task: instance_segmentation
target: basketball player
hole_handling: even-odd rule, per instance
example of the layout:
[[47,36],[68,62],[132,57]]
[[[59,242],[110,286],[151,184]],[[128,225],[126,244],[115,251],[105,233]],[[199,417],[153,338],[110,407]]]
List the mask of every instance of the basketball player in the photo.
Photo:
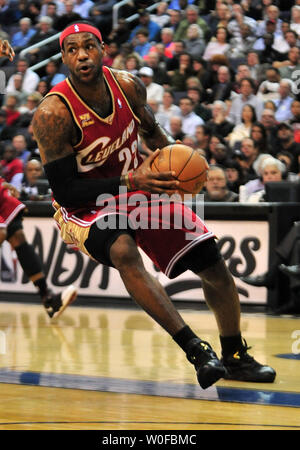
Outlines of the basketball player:
[[[153,114],[147,104],[145,87],[139,79],[127,72],[112,70],[102,65],[104,46],[99,30],[83,22],[70,25],[59,35],[63,61],[69,70],[69,78],[55,86],[40,104],[34,116],[33,127],[46,173],[56,201],[55,219],[59,225],[62,237],[66,242],[74,244],[93,259],[117,269],[129,294],[143,309],[167,331],[186,354],[187,358],[195,367],[199,384],[205,389],[222,377],[244,381],[273,382],[276,372],[270,367],[259,364],[247,352],[248,348],[240,333],[240,319],[239,300],[233,279],[218,251],[213,235],[193,212],[182,203],[174,203],[169,229],[165,229],[159,221],[160,227],[133,228],[130,224],[130,200],[136,192],[142,192],[149,199],[142,205],[151,213],[157,206],[150,193],[176,192],[178,184],[171,172],[152,174],[151,163],[163,147],[174,142],[154,119]],[[158,267],[171,279],[189,269],[201,277],[206,300],[216,317],[222,346],[222,360],[218,359],[210,344],[197,337],[177,311],[163,288],[145,269],[137,247],[144,250]],[[189,218],[197,223],[194,240],[186,240],[186,229],[172,229],[172,219],[181,215]],[[154,152],[143,162],[137,150],[138,133]],[[110,194],[111,210],[99,204],[98,196],[106,193]],[[106,218],[116,218],[114,226],[103,227]],[[129,192],[119,194],[122,186],[127,187]],[[127,208],[123,209],[125,195]],[[127,228],[123,227],[125,217]]]
[[60,315],[69,304],[75,300],[77,293],[75,287],[71,285],[59,294],[54,294],[49,288],[43,271],[41,262],[32,245],[27,242],[23,229],[22,222],[22,217],[25,205],[16,198],[17,192],[15,188],[7,183],[0,177],[0,246],[6,239],[15,251],[19,262],[24,272],[37,289],[47,313],[50,318],[54,320]]
[[[6,183],[4,179],[0,177],[0,247],[4,240],[8,241],[17,254],[18,260],[24,272],[33,283],[37,289],[47,313],[49,317],[53,320],[59,317],[66,307],[76,299],[77,291],[75,287],[71,285],[59,294],[54,294],[48,286],[47,281],[43,273],[42,266],[39,256],[35,252],[33,246],[28,243],[23,230],[22,221],[22,217],[25,205],[16,198],[19,194],[17,190],[11,185]],[[12,61],[15,55],[13,50],[7,40],[0,40],[0,57],[7,57]]]

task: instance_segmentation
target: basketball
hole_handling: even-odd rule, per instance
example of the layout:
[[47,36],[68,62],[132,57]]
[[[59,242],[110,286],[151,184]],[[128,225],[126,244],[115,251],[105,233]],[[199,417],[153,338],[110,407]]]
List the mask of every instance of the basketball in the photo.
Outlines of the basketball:
[[170,171],[174,171],[176,173],[175,177],[180,183],[178,187],[179,193],[183,199],[184,194],[190,194],[195,195],[200,192],[207,178],[207,171],[209,166],[205,158],[196,150],[188,146],[181,144],[172,144],[161,149],[159,154],[152,163],[151,169],[154,173]]

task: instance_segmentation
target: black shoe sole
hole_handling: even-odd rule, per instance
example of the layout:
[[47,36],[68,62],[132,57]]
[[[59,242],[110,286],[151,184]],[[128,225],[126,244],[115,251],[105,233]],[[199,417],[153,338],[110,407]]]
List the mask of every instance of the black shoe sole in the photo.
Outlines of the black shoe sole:
[[205,389],[212,385],[213,384],[221,378],[224,378],[226,374],[226,369],[222,366],[217,367],[212,365],[206,365],[202,366],[197,372],[197,378],[201,388]]

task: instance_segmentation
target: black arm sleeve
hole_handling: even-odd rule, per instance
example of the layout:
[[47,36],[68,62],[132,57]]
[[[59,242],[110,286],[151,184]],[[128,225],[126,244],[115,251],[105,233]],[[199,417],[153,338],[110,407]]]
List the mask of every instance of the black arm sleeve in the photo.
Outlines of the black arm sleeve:
[[110,194],[114,196],[119,194],[119,187],[121,183],[120,177],[116,177],[97,179],[80,178],[77,168],[77,164],[75,154],[71,154],[67,156],[44,165],[44,169],[55,199],[61,206],[68,207],[77,207],[84,206],[89,202],[93,202],[96,204],[97,197],[101,194]]

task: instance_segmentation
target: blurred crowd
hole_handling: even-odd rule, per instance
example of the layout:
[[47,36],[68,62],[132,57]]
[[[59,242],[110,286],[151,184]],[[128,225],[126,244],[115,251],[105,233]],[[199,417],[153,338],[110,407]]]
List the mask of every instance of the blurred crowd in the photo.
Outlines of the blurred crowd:
[[[251,0],[234,1],[192,0],[172,0],[155,4],[146,0],[131,0],[119,9],[119,21],[114,25],[112,11],[118,0],[0,0],[0,38],[9,40],[16,54],[14,62],[4,59],[0,63],[0,70],[6,74],[6,92],[1,97],[0,122],[0,169],[3,177],[22,192],[22,199],[50,199],[50,193],[43,176],[38,149],[32,132],[31,121],[37,105],[53,86],[68,75],[60,59],[51,58],[60,51],[57,38],[46,46],[29,47],[62,31],[68,24],[81,19],[91,21],[101,32],[107,48],[102,62],[108,67],[128,71],[138,76],[146,86],[148,102],[158,122],[175,138],[196,149],[206,157],[210,165],[205,192],[205,201],[233,202],[259,202],[265,200],[265,182],[286,180],[298,184],[300,173],[300,0],[289,1]],[[149,151],[141,141],[140,150],[145,156]],[[37,64],[48,58],[48,63],[40,68]],[[22,50],[29,48],[23,56]]]

